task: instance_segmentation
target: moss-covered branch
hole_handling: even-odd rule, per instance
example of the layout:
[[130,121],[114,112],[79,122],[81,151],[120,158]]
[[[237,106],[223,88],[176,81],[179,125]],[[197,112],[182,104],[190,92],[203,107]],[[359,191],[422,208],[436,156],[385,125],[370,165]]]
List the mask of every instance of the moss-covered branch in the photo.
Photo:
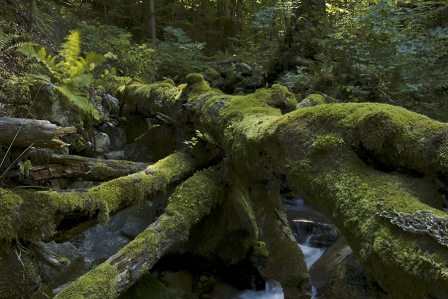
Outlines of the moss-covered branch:
[[169,203],[163,215],[143,232],[116,254],[98,267],[78,279],[55,297],[59,299],[88,298],[114,298],[127,289],[139,278],[145,274],[165,254],[176,248],[188,239],[190,229],[212,210],[214,206],[221,203],[225,195],[223,187],[222,175],[218,169],[209,169],[195,174],[178,187],[169,199]]
[[99,222],[105,223],[110,216],[125,208],[152,197],[166,190],[169,186],[190,175],[199,168],[207,164],[214,156],[207,156],[204,152],[199,160],[191,154],[186,152],[179,152],[171,155],[155,164],[148,166],[145,170],[107,182],[87,190],[55,191],[10,190],[0,189],[0,202],[2,209],[0,209],[0,238],[3,248],[8,248],[11,241],[17,238],[33,242],[37,242],[44,239],[51,239],[57,228],[64,220],[64,216],[74,211],[80,212],[97,218]]

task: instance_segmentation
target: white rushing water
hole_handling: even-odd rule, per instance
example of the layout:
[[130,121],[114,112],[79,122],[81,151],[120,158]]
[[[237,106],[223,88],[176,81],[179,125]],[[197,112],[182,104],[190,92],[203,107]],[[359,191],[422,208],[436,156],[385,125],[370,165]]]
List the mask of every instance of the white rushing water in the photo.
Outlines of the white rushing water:
[[[283,291],[281,285],[276,281],[271,281],[266,283],[266,287],[264,291],[257,291],[259,292],[251,291],[245,291],[236,296],[234,299],[284,299]],[[309,236],[306,241],[306,242],[302,244],[298,244],[304,254],[308,270],[309,270],[314,263],[319,259],[324,252],[326,248],[320,248],[312,247],[309,242],[311,236]],[[313,286],[312,293],[314,298],[316,291]]]
[[309,236],[306,241],[306,242],[302,244],[298,244],[304,254],[308,270],[310,270],[311,266],[321,257],[325,250],[325,248],[322,248],[312,247],[309,242],[312,236]]
[[284,296],[282,288],[280,284],[276,281],[268,281],[270,282],[266,282],[266,286],[264,291],[257,291],[259,292],[252,291],[245,291],[238,295],[235,299],[284,299]]

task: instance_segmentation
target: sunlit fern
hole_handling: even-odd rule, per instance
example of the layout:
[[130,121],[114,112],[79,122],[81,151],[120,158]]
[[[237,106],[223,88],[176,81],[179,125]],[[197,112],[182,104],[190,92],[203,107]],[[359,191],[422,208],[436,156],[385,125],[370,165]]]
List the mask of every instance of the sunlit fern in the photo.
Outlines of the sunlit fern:
[[66,41],[61,47],[59,55],[55,56],[49,55],[44,47],[37,50],[33,45],[25,45],[18,50],[27,56],[36,60],[41,68],[35,68],[37,71],[33,75],[42,79],[46,78],[49,82],[54,84],[62,92],[77,106],[83,110],[91,113],[95,119],[99,119],[99,114],[87,99],[88,93],[83,90],[83,87],[87,87],[92,81],[93,77],[92,72],[96,65],[100,64],[105,60],[104,56],[93,53],[86,54],[85,57],[81,56],[81,41],[79,31],[73,31],[66,37]]

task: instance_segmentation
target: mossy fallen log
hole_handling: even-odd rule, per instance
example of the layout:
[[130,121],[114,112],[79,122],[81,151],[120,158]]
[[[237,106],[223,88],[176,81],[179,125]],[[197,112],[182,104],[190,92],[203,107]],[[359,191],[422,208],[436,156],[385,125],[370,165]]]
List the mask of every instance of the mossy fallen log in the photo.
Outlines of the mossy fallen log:
[[[9,244],[18,238],[24,241],[35,243],[41,240],[52,240],[57,232],[59,239],[64,231],[58,231],[59,227],[75,226],[81,223],[73,223],[69,225],[63,222],[66,216],[76,212],[91,216],[101,223],[105,223],[110,216],[125,208],[133,205],[144,200],[148,200],[164,191],[169,187],[192,174],[196,170],[206,165],[215,155],[203,154],[199,159],[187,152],[177,152],[139,172],[109,181],[87,190],[49,191],[36,191],[25,189],[18,189],[14,190],[0,189],[0,203],[2,207],[0,211],[0,248],[9,248]],[[92,221],[88,217],[86,221]]]
[[[295,97],[280,85],[245,96],[229,96],[210,88],[199,74],[188,75],[186,83],[176,88],[170,86],[158,88],[156,83],[151,86],[148,97],[141,101],[148,114],[155,115],[161,113],[187,125],[192,132],[199,132],[195,141],[190,144],[193,149],[204,141],[219,147],[225,152],[223,178],[237,177],[243,189],[250,191],[264,186],[267,196],[261,201],[252,199],[253,211],[259,205],[267,205],[275,199],[267,195],[278,192],[279,188],[289,189],[299,194],[336,224],[363,265],[369,280],[380,298],[445,298],[448,291],[448,229],[448,217],[444,210],[448,204],[445,196],[448,192],[448,125],[395,106],[368,103],[326,104],[324,96],[316,95],[309,97],[318,105],[296,109]],[[83,193],[69,192],[64,195],[53,192],[1,191],[0,236],[8,242],[18,236],[33,242],[54,232],[54,215],[56,210],[71,211],[81,208],[92,213],[99,212],[99,218],[105,220],[110,213],[147,197],[156,186],[168,184],[164,176],[150,179],[147,171],[117,179]],[[190,213],[201,205],[186,209],[173,204],[160,221],[119,253],[68,288],[61,298],[103,297],[112,299],[121,289],[116,282],[122,281],[124,290],[131,284],[133,277],[139,277],[141,269],[148,270],[154,262],[154,255],[167,253],[171,248],[163,247],[171,243],[162,237],[178,235],[159,226],[166,219],[189,217]],[[169,176],[180,178],[196,168],[191,159],[184,156],[187,162],[176,159],[158,162],[157,171],[169,171]],[[307,274],[297,272],[297,289],[304,285],[300,280]],[[185,226],[183,236],[187,238],[189,226]],[[42,204],[42,212],[35,211],[38,204]],[[18,210],[24,218],[14,218]],[[135,265],[137,275],[129,274]],[[265,209],[270,215],[277,209]],[[294,299],[288,293],[285,299]],[[171,173],[179,168],[181,173]],[[183,161],[179,166],[176,161]]]
[[216,169],[210,169],[196,173],[178,187],[169,199],[169,203],[163,215],[121,250],[95,269],[84,275],[60,292],[55,298],[61,299],[84,298],[115,298],[130,287],[136,280],[146,274],[149,269],[165,254],[177,248],[188,239],[190,229],[206,215],[210,213],[211,209],[223,201],[225,193],[223,187],[222,174]]
[[[265,184],[268,190],[275,190],[280,187],[291,189],[306,198],[310,204],[331,218],[344,235],[365,269],[369,280],[381,298],[410,298],[416,295],[431,298],[445,298],[448,288],[448,246],[448,216],[443,209],[447,207],[446,195],[448,188],[448,125],[396,106],[369,103],[325,104],[294,110],[292,96],[284,87],[276,86],[268,90],[258,90],[254,95],[229,97],[209,88],[207,83],[194,79],[186,88],[191,91],[187,99],[190,110],[194,111],[190,120],[204,135],[210,134],[222,145],[230,161],[232,169],[248,188],[259,183]],[[425,227],[422,233],[417,233],[415,229],[406,224],[411,216],[422,222]],[[427,220],[418,218],[421,214],[430,215]]]

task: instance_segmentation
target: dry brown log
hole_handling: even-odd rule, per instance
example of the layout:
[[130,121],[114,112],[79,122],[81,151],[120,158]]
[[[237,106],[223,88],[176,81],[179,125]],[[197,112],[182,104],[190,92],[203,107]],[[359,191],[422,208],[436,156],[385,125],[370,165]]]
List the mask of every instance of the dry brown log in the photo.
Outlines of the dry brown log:
[[51,123],[46,120],[20,119],[21,118],[0,118],[0,145],[26,147],[32,145],[36,147],[51,148],[62,148],[70,145],[61,140],[60,137],[77,132],[75,127],[61,127]]
[[131,174],[142,170],[149,166],[149,163],[142,163],[126,161],[108,160],[104,160],[92,158],[88,158],[79,156],[67,156],[55,155],[50,158],[49,164],[44,165],[34,166],[29,169],[29,174],[27,178],[33,180],[42,180],[60,178],[78,178],[90,181],[105,181]]

